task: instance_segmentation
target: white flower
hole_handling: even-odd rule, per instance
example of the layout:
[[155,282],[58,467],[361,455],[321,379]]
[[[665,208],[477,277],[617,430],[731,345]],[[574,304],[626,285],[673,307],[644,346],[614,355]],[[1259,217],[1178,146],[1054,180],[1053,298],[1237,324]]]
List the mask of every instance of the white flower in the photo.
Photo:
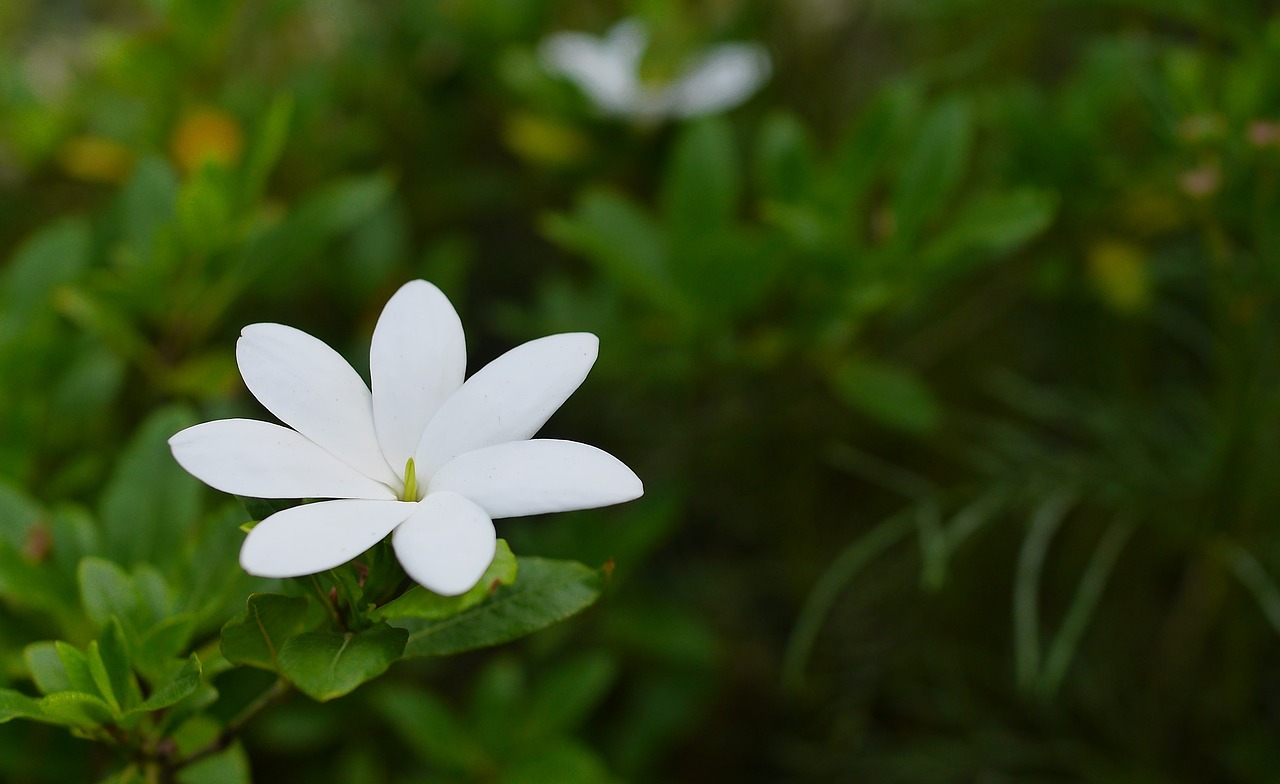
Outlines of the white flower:
[[540,44],[539,55],[546,69],[572,80],[604,114],[651,121],[667,117],[686,118],[723,111],[739,105],[757,90],[771,74],[770,57],[761,45],[748,43],[727,43],[712,47],[672,82],[660,86],[646,85],[640,79],[640,65],[647,43],[647,31],[637,19],[627,19],[618,23],[602,38],[575,32],[553,34]]
[[446,297],[434,285],[420,280],[407,283],[387,303],[374,330],[370,355],[372,389],[338,353],[316,338],[290,327],[269,323],[246,326],[237,345],[237,361],[246,386],[265,407],[290,427],[243,419],[217,420],[182,430],[169,440],[175,459],[187,471],[217,490],[249,497],[338,499],[297,506],[268,516],[250,531],[241,550],[241,565],[248,573],[268,577],[294,577],[327,570],[354,558],[390,534],[397,557],[410,577],[438,594],[458,595],[473,587],[490,564],[497,544],[492,519],[598,507],[638,498],[643,491],[640,479],[616,458],[588,444],[531,438],[584,380],[598,353],[598,338],[588,333],[558,334],[525,343],[494,360],[464,383],[465,343],[460,319]]

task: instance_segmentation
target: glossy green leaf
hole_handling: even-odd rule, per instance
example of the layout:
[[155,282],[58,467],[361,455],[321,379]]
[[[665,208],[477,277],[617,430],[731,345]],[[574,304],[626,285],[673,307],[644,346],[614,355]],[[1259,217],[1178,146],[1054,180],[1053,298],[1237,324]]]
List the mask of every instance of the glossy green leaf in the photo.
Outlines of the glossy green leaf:
[[90,641],[85,652],[85,656],[89,672],[97,691],[111,708],[113,714],[119,714],[121,710],[121,704],[114,691],[111,677],[101,656],[98,641]]
[[499,538],[494,559],[482,577],[472,589],[459,596],[441,596],[421,586],[415,586],[401,596],[374,612],[373,617],[377,619],[388,619],[402,617],[436,620],[451,617],[483,601],[494,593],[499,586],[512,584],[517,578],[517,561],[506,541]]
[[91,675],[94,671],[94,655],[103,667],[102,673],[106,678],[106,689],[99,683],[99,691],[112,702],[111,695],[121,710],[127,711],[141,701],[141,693],[133,672],[126,644],[125,634],[118,620],[113,618],[111,623],[104,629],[98,640],[91,642],[87,656],[91,665]]
[[72,685],[57,649],[56,643],[49,640],[30,644],[23,651],[24,660],[28,673],[39,691],[44,694],[72,689]]
[[87,729],[111,723],[114,717],[110,706],[100,697],[94,694],[74,691],[66,691],[47,695],[39,701],[39,710],[50,720],[69,726]]
[[601,595],[605,579],[603,572],[576,562],[527,557],[517,558],[520,572],[514,584],[502,587],[489,599],[453,617],[438,621],[402,620],[396,622],[411,631],[405,650],[405,656],[438,656],[505,643],[534,632],[567,618],[593,604]]
[[363,683],[381,674],[395,661],[401,657],[408,635],[406,630],[382,624],[357,633],[312,632],[296,635],[285,642],[279,653],[280,672],[301,690],[316,700],[325,701],[347,694]]
[[70,690],[98,695],[98,691],[85,653],[74,646],[63,641],[54,642],[56,652],[62,664]]
[[38,720],[48,720],[40,705],[39,701],[29,696],[13,690],[5,689],[0,689],[0,724],[19,718]]
[[274,671],[279,669],[278,655],[285,640],[301,632],[305,626],[307,603],[304,599],[276,594],[250,594],[245,610],[227,622],[221,630],[221,652],[228,661]]
[[149,680],[153,680],[166,670],[173,660],[185,651],[195,629],[195,619],[191,613],[180,613],[164,619],[140,635],[134,660],[134,668],[143,676]]
[[144,702],[137,706],[135,712],[150,712],[170,707],[195,692],[200,685],[202,668],[198,657],[193,653],[179,670],[173,678],[155,688]]

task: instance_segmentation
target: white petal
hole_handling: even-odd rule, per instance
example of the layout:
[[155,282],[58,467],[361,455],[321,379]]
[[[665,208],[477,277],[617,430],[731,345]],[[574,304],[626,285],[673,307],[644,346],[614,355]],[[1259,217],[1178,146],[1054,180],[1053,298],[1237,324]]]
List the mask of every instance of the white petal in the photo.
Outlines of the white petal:
[[203,423],[180,431],[168,440],[176,462],[197,478],[220,491],[257,498],[353,498],[394,500],[397,496],[391,488],[360,473],[295,431],[270,423],[244,419],[228,419]]
[[237,362],[246,385],[257,399],[278,418],[352,467],[370,477],[395,486],[399,475],[389,467],[379,448],[374,428],[371,394],[361,377],[338,353],[321,341],[297,329],[277,324],[264,323],[247,326],[237,344]]
[[643,483],[624,463],[600,449],[577,442],[542,439],[507,443],[478,450],[459,456],[439,470],[429,483],[428,498],[436,492],[451,491],[462,494],[481,507],[494,519],[599,507],[635,499],[643,494]]
[[528,438],[535,434],[583,381],[598,355],[599,339],[588,333],[565,333],[530,341],[503,354],[469,378],[456,393],[448,399],[426,427],[415,458],[415,468],[420,481],[428,478],[441,466],[461,454],[492,445]]
[[496,549],[496,534],[490,517],[478,506],[462,496],[452,492],[441,492],[424,498],[410,517],[396,529],[392,542],[398,559],[408,575],[428,589],[442,595],[451,596],[464,593],[474,586],[492,562]]
[[382,452],[395,470],[401,471],[409,458],[413,457],[425,427],[444,401],[462,385],[466,364],[465,341],[461,321],[446,296],[432,284],[419,280],[406,283],[386,304],[373,333],[370,361],[374,422]]
[[393,501],[337,500],[298,506],[278,512],[262,521],[250,531],[241,549],[240,564],[246,572],[257,576],[280,578],[307,575],[333,568],[353,559],[383,539],[416,510],[416,503]]
[[670,112],[676,117],[689,117],[723,111],[740,104],[753,94],[768,78],[771,70],[770,58],[766,50],[757,44],[731,43],[714,47],[682,77],[668,87],[667,96]]
[[639,76],[639,65],[647,40],[647,35],[642,25],[633,20],[624,20],[613,27],[604,39],[581,33],[561,33],[550,36],[539,46],[539,55],[546,68],[571,80],[604,112],[612,114],[626,114],[632,109],[641,91]]

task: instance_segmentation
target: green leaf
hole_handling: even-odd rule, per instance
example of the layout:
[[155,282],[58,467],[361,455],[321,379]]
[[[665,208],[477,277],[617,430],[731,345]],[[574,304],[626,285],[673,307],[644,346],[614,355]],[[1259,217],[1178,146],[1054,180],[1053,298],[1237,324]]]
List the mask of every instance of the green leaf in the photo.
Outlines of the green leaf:
[[692,237],[672,249],[673,276],[689,299],[695,301],[702,312],[729,318],[741,316],[756,306],[773,290],[782,257],[777,248],[755,233],[741,231],[709,233]]
[[482,746],[468,729],[442,700],[427,692],[400,688],[379,688],[373,696],[373,704],[386,720],[387,725],[415,751],[422,762],[432,769],[437,768],[479,779],[491,763]]
[[51,641],[43,641],[30,644],[24,649],[23,655],[28,672],[42,695],[60,691],[72,690],[73,687],[58,651],[56,643]]
[[[177,784],[249,784],[252,780],[247,756],[240,742],[234,742],[224,750],[182,768],[176,778]],[[209,716],[198,716],[181,725],[172,736],[180,756],[190,755],[216,741],[224,728]]]
[[346,179],[327,186],[314,193],[280,222],[262,230],[247,245],[236,271],[236,279],[245,286],[255,278],[264,290],[289,291],[303,264],[317,257],[330,242],[355,228],[384,205],[391,197],[394,183],[389,176],[381,173]]
[[89,224],[81,219],[67,219],[55,222],[45,227],[21,245],[8,263],[2,279],[3,311],[20,324],[26,322],[39,310],[47,307],[50,296],[55,289],[76,280],[90,262],[91,236]]
[[111,623],[105,628],[96,643],[90,643],[90,653],[89,657],[92,674],[95,654],[102,666],[102,675],[105,675],[107,687],[99,686],[99,690],[112,702],[107,689],[121,709],[127,711],[141,701],[141,693],[136,679],[133,673],[129,656],[127,650],[125,633],[119,621],[113,618]]
[[811,140],[805,127],[793,114],[779,113],[768,118],[761,129],[755,152],[754,171],[760,198],[765,200],[793,204],[808,200],[813,196],[817,168]]
[[121,357],[148,367],[155,367],[158,362],[153,345],[128,313],[123,311],[119,303],[108,299],[99,293],[80,286],[65,286],[54,292],[53,305],[56,311],[83,330],[96,338],[110,350]]
[[575,211],[570,215],[552,215],[543,219],[542,232],[555,243],[581,254],[597,266],[605,276],[655,306],[665,310],[681,304],[680,295],[674,287],[667,268],[668,251],[666,238],[661,228],[622,195],[602,189],[593,189],[584,193],[579,200]]
[[114,715],[118,715],[121,711],[121,704],[114,691],[111,677],[108,673],[100,653],[100,647],[97,641],[90,641],[87,648],[85,655],[91,677],[98,693],[102,695]]
[[675,233],[682,238],[699,236],[706,232],[727,226],[731,221],[741,200],[741,173],[731,127],[723,119],[711,118],[686,126],[677,139],[672,155],[665,172],[661,197],[663,215]]
[[279,158],[287,140],[293,112],[293,100],[291,94],[283,93],[275,98],[252,135],[242,168],[241,200],[244,206],[252,204],[261,194],[269,175]]
[[167,443],[170,436],[195,422],[195,416],[185,407],[170,407],[159,410],[146,419],[127,448],[104,493],[101,511],[106,551],[117,563],[129,566],[141,561],[164,563],[173,561],[173,554],[179,552],[200,511],[200,484],[174,461]]
[[85,557],[98,554],[101,548],[99,530],[95,520],[89,512],[79,507],[70,506],[54,510],[51,523],[53,542],[52,560],[73,584],[78,578],[79,564]]
[[136,615],[138,606],[133,580],[119,565],[103,558],[89,557],[81,561],[78,572],[81,602],[89,618],[99,627],[106,626],[112,617],[131,618]]
[[940,416],[939,407],[931,392],[910,372],[897,366],[865,360],[857,360],[843,365],[836,370],[832,379],[837,395],[846,403],[885,425],[917,434],[927,433],[937,426]]
[[181,613],[164,619],[141,635],[135,652],[134,665],[139,674],[151,681],[167,670],[173,660],[185,650],[195,629],[195,617],[189,613]]
[[236,496],[243,506],[252,521],[260,522],[275,513],[302,504],[299,500],[288,500],[260,499]]
[[824,182],[828,190],[832,215],[841,221],[846,221],[849,214],[862,211],[881,175],[887,161],[892,160],[893,146],[914,118],[920,99],[915,85],[909,83],[897,85],[878,94],[864,107],[841,143],[835,157],[833,176]]
[[41,563],[32,563],[21,552],[8,542],[0,539],[0,594],[15,606],[36,610],[54,615],[66,623],[71,623],[74,615],[75,593],[73,586],[61,573]]
[[471,590],[459,596],[441,596],[421,586],[415,586],[401,596],[372,613],[373,618],[381,620],[399,617],[408,617],[435,620],[451,617],[483,601],[495,592],[500,585],[510,585],[516,580],[518,567],[516,559],[505,540],[499,538],[494,559],[484,574]]
[[54,644],[58,656],[61,662],[71,690],[97,695],[97,688],[90,669],[89,663],[84,653],[71,644],[57,640]]
[[603,570],[592,569],[580,563],[529,557],[518,558],[519,574],[514,584],[501,588],[489,599],[453,617],[438,621],[409,620],[397,622],[411,631],[405,650],[405,656],[439,656],[500,644],[526,635],[569,617],[594,603],[602,592],[605,579]]
[[148,620],[168,618],[174,609],[174,603],[171,590],[165,577],[149,563],[140,563],[134,568],[133,579],[134,590],[140,613]]
[[48,719],[64,725],[81,728],[92,728],[113,722],[113,713],[109,705],[100,697],[94,694],[74,691],[64,691],[45,696],[39,702],[39,708]]
[[221,630],[221,652],[229,662],[275,671],[279,670],[278,654],[285,640],[301,632],[305,626],[307,603],[304,599],[276,594],[259,593],[248,596],[245,610],[227,622]]
[[347,694],[363,683],[381,674],[395,661],[401,657],[408,635],[406,630],[382,624],[357,633],[313,632],[296,635],[285,642],[279,653],[280,672],[314,700],[325,701]]
[[974,135],[972,112],[969,102],[960,98],[953,98],[943,102],[926,117],[898,175],[893,200],[893,207],[899,232],[909,242],[916,242],[915,232],[949,202],[956,190],[968,166]]
[[613,781],[604,762],[597,753],[581,743],[570,739],[558,739],[552,743],[539,745],[532,752],[509,765],[499,780],[500,784],[541,784],[552,781],[558,784],[607,784]]
[[162,157],[150,156],[138,162],[128,181],[120,191],[118,208],[120,225],[125,243],[134,251],[134,257],[141,262],[150,261],[158,232],[174,218],[180,182],[172,169]]
[[0,725],[16,718],[21,718],[44,721],[48,720],[38,701],[32,697],[13,690],[5,689],[0,689]]
[[929,269],[950,269],[964,252],[978,252],[987,257],[999,256],[1015,250],[1044,231],[1052,223],[1057,205],[1057,197],[1051,192],[1033,188],[1021,188],[1010,192],[981,195],[969,201],[960,214],[924,249],[922,266]]
[[617,665],[610,656],[602,652],[595,652],[565,660],[544,677],[538,680],[526,713],[526,726],[539,737],[546,737],[575,730],[607,695],[617,676]]
[[224,167],[204,165],[187,177],[180,191],[177,202],[177,223],[184,246],[198,255],[210,254],[225,247],[233,234],[231,227],[233,219],[233,186],[230,173]]
[[23,491],[0,479],[0,540],[12,545],[14,549],[19,550],[25,545],[32,527],[40,523],[44,515],[43,509]]
[[173,678],[153,690],[148,699],[133,709],[135,713],[156,711],[172,706],[195,692],[200,685],[202,668],[198,656],[193,653]]

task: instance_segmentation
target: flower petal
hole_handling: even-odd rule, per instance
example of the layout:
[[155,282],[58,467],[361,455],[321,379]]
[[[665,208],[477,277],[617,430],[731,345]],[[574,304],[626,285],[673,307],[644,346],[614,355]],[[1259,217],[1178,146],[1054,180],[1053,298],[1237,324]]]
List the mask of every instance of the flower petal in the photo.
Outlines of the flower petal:
[[221,491],[256,498],[352,498],[393,500],[398,496],[391,488],[359,472],[295,431],[271,423],[244,419],[229,419],[209,422],[184,429],[168,440],[176,462],[202,482]]
[[245,571],[256,576],[279,578],[308,575],[336,567],[358,556],[380,541],[415,511],[417,504],[397,501],[336,500],[293,507],[273,514],[251,529],[242,546],[239,562]]
[[446,463],[461,454],[492,445],[531,438],[583,381],[598,355],[599,339],[590,333],[566,333],[533,340],[511,350],[494,360],[471,377],[442,406],[426,427],[414,458],[417,475],[425,480]]
[[539,58],[548,70],[562,75],[574,82],[599,109],[608,114],[627,114],[633,109],[641,90],[639,75],[640,61],[647,43],[647,34],[643,26],[635,20],[625,20],[615,25],[604,38],[573,32],[555,34],[545,39],[539,47]]
[[428,489],[428,498],[441,491],[452,491],[463,495],[481,507],[494,519],[599,507],[635,499],[643,494],[643,483],[625,464],[602,450],[585,444],[570,441],[539,439],[506,443],[466,453],[449,462],[432,477]]
[[772,65],[767,51],[757,44],[741,43],[726,43],[713,48],[683,76],[667,88],[665,95],[670,113],[677,117],[690,117],[723,111],[739,105],[754,93],[769,77]]
[[442,595],[452,596],[464,593],[472,588],[492,562],[496,549],[496,534],[490,517],[478,506],[459,494],[441,491],[424,498],[410,517],[396,529],[392,541],[398,559],[408,575],[428,589]]
[[374,423],[382,451],[394,469],[401,470],[409,458],[413,457],[425,427],[444,401],[463,384],[466,361],[465,340],[461,321],[446,296],[435,285],[417,279],[402,286],[385,306],[374,330],[370,355]]
[[374,430],[371,394],[361,377],[338,353],[321,341],[299,330],[279,324],[264,323],[247,326],[237,344],[237,362],[246,385],[257,399],[277,417],[348,465],[370,477],[396,487],[399,477],[383,457]]

